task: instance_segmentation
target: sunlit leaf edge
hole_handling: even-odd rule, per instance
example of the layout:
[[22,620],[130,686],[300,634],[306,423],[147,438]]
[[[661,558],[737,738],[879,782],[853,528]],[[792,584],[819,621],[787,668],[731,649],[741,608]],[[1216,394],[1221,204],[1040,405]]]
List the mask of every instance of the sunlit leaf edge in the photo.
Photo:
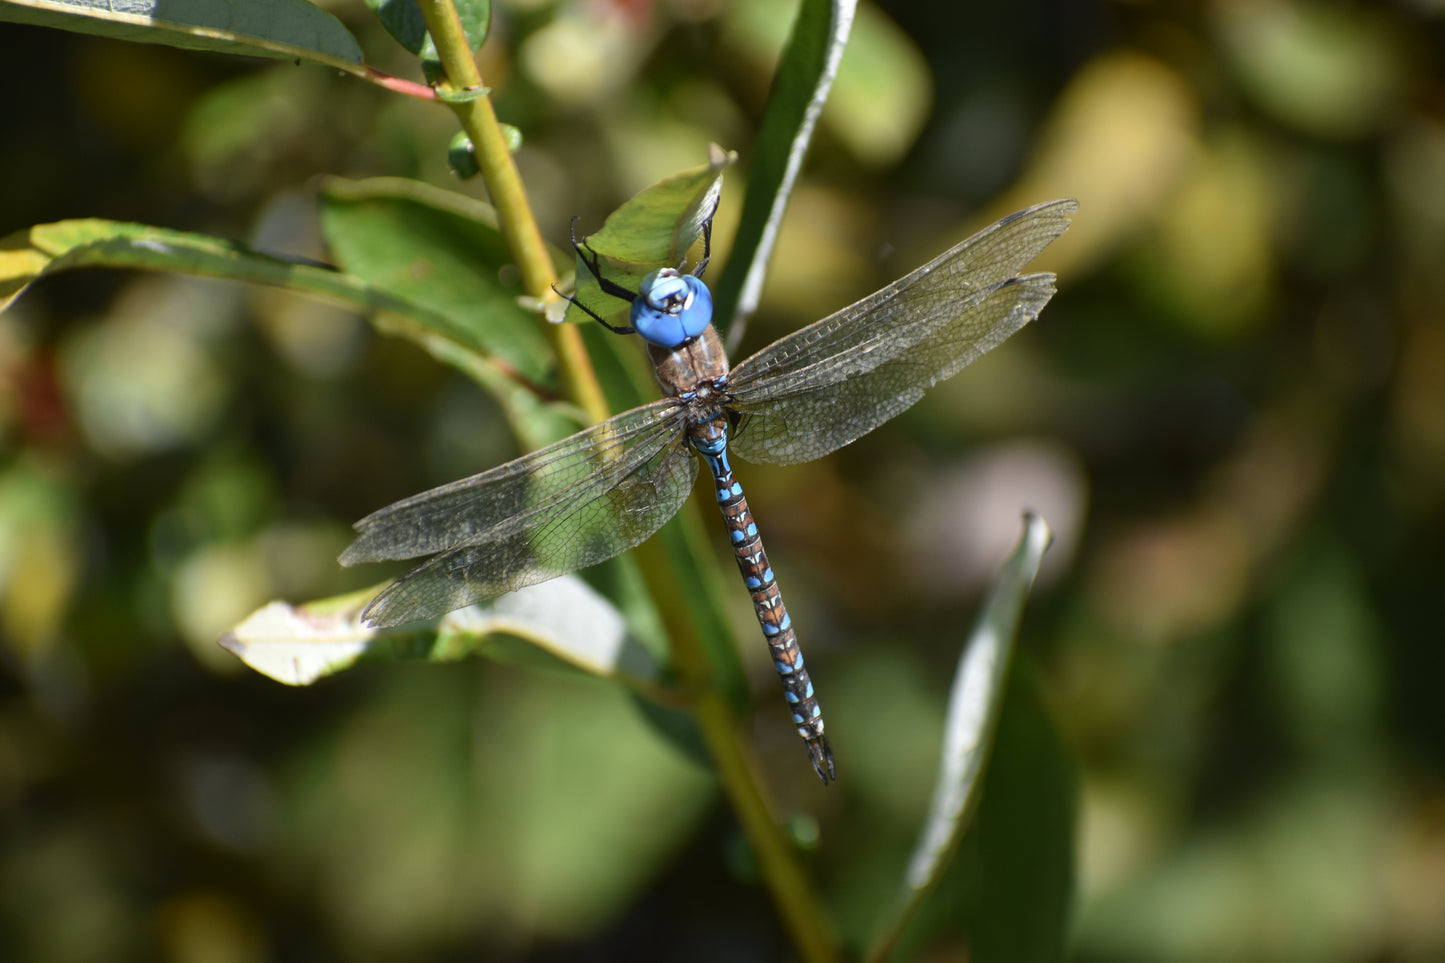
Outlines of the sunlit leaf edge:
[[856,9],[856,0],[803,0],[782,56],[753,154],[738,227],[727,266],[713,288],[716,315],[731,350],[740,344],[748,315],[756,308],[782,219],[821,112],[842,59]]
[[[109,0],[0,0],[0,20],[56,28],[134,42],[156,43],[180,48],[269,58],[306,60],[358,73],[364,56],[354,37],[337,18],[305,0],[129,0],[122,4]],[[163,6],[163,16],[154,15]]]
[[1015,638],[1024,605],[1052,535],[1046,521],[1030,512],[1024,516],[1024,531],[1015,550],[996,576],[978,619],[961,652],[949,700],[939,772],[929,810],[908,863],[895,910],[866,958],[870,960],[886,959],[906,923],[937,882],[956,851],[980,796],[985,768],[1002,705]]
[[664,671],[648,650],[631,637],[620,614],[609,602],[576,576],[566,576],[514,592],[485,605],[468,606],[432,622],[382,631],[363,624],[360,614],[375,589],[300,605],[273,601],[245,618],[219,642],[253,670],[285,685],[306,686],[365,660],[449,662],[475,655],[499,656],[503,661],[519,661],[509,655],[515,650],[496,640],[503,635],[526,642],[555,661],[547,663],[618,681],[638,690],[648,690],[659,684]]

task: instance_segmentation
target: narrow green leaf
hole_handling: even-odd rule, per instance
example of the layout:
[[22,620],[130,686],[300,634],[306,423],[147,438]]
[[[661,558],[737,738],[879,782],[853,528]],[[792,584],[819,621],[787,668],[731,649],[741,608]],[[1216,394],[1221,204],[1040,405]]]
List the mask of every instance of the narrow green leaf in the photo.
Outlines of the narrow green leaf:
[[[608,216],[601,230],[586,237],[586,246],[598,255],[609,280],[635,291],[642,276],[662,267],[676,267],[682,263],[716,206],[721,189],[723,170],[735,162],[737,154],[714,147],[708,164],[679,172],[641,191]],[[624,315],[628,305],[603,292],[587,265],[577,260],[575,298],[608,320]],[[565,320],[578,323],[589,321],[586,314],[570,304]],[[625,320],[613,322],[625,325]]]
[[279,59],[303,59],[357,74],[363,55],[356,41],[339,20],[305,0],[0,0],[0,20],[40,25],[137,42],[157,43],[183,48]]
[[909,862],[895,912],[867,958],[874,961],[887,958],[906,923],[938,881],[955,852],[981,794],[984,771],[999,718],[1014,641],[1023,606],[1052,535],[1044,520],[1028,513],[1019,545],[997,576],[975,626],[960,656],[949,702],[939,774],[929,812]]
[[911,888],[919,890],[934,882],[965,825],[970,806],[975,803],[982,786],[982,775],[997,720],[1015,636],[1025,602],[1052,534],[1044,520],[1032,514],[1025,516],[1025,530],[1018,547],[998,575],[973,632],[961,656],[950,697],[939,777],[929,815],[907,871],[906,881]]
[[454,333],[477,352],[504,362],[531,382],[540,383],[548,376],[552,358],[536,314],[519,304],[520,284],[505,284],[500,273],[511,261],[511,254],[490,207],[466,197],[402,179],[382,178],[358,182],[330,177],[322,190],[322,227],[329,246],[346,271],[429,311],[427,318],[444,317],[443,332]]
[[599,253],[619,262],[639,264],[674,263],[682,259],[700,234],[703,225],[715,208],[721,190],[722,172],[736,161],[736,153],[714,148],[707,164],[678,172],[639,192],[609,215],[601,229],[587,238]]
[[358,279],[319,265],[296,262],[257,252],[231,240],[143,225],[97,219],[77,219],[25,228],[0,239],[0,310],[4,309],[36,279],[56,271],[85,267],[138,268],[265,283],[335,300],[365,310],[381,309],[411,314],[418,309],[370,286]]
[[1027,658],[1018,658],[1009,676],[988,770],[988,786],[954,864],[920,916],[950,921],[953,932],[962,927],[974,959],[1030,963],[1061,963],[1066,959],[1075,884],[1074,858],[1078,805],[1078,767],[1043,703],[1038,678]]
[[566,576],[508,594],[487,605],[472,606],[452,612],[437,622],[409,629],[377,630],[361,623],[360,614],[373,590],[297,607],[274,601],[246,618],[221,640],[221,644],[254,670],[286,685],[307,685],[366,659],[447,662],[482,654],[502,661],[564,667],[646,689],[658,683],[662,670],[649,651],[630,636],[619,612],[578,577]]
[[[411,339],[439,360],[464,372],[497,396],[519,438],[531,448],[555,440],[578,425],[575,416],[538,396],[537,391],[494,363],[487,351],[486,339],[478,337],[474,329],[438,311],[334,269],[260,253],[230,240],[149,226],[96,219],[83,219],[33,226],[0,239],[0,311],[4,309],[35,280],[58,271],[86,267],[148,269],[267,284],[349,306],[368,316],[382,331]],[[519,310],[511,300],[505,310]]]
[[756,309],[781,221],[812,137],[813,131],[838,69],[856,10],[856,0],[804,0],[778,69],[760,130],[744,197],[741,218],[728,263],[713,290],[716,318],[728,327],[726,338],[730,351],[740,344],[747,317]]

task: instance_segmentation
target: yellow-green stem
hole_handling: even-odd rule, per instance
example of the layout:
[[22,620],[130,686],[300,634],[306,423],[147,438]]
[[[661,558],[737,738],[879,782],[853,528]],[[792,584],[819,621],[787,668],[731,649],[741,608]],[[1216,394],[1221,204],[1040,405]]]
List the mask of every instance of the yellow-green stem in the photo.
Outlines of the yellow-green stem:
[[[544,304],[555,299],[556,272],[534,217],[511,154],[488,96],[446,100],[458,117],[473,146],[475,156],[497,214],[500,226],[519,269],[526,292]],[[481,90],[482,80],[452,0],[421,0],[420,8],[437,50],[448,84],[454,92]],[[594,422],[603,420],[610,412],[575,325],[543,323],[557,358],[563,390]]]

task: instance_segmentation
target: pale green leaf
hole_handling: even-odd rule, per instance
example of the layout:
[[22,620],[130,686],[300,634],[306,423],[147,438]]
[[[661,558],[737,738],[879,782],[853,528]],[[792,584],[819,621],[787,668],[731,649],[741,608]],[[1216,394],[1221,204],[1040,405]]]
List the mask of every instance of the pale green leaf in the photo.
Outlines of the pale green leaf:
[[[480,654],[510,662],[527,662],[563,666],[644,689],[659,680],[661,669],[648,651],[631,637],[617,609],[577,577],[565,576],[502,596],[489,604],[470,606],[448,614],[438,622],[418,627],[380,630],[362,624],[360,614],[372,591],[298,607],[274,601],[251,615],[221,640],[221,644],[254,670],[287,685],[307,685],[365,659],[398,659],[445,662]],[[520,639],[525,646],[507,642]]]
[[279,601],[269,603],[246,618],[232,631],[221,638],[220,644],[257,672],[284,684],[302,687],[350,666],[366,654],[376,633],[354,618],[296,607]]

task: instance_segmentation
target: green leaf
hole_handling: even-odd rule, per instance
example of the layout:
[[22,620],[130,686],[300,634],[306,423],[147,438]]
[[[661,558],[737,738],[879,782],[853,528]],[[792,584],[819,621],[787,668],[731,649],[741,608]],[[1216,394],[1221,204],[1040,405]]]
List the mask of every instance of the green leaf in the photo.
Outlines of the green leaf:
[[335,300],[364,310],[383,309],[412,314],[414,306],[391,297],[360,280],[325,267],[291,261],[258,252],[230,240],[138,224],[95,219],[80,219],[39,225],[17,231],[0,240],[0,311],[40,277],[62,270],[84,267],[140,268],[265,283]]
[[[434,43],[428,32],[416,0],[367,0],[367,4],[374,10],[384,27],[398,43],[424,61],[438,61],[438,56]],[[491,0],[453,0],[471,50],[475,52],[483,45],[489,31],[491,7]]]
[[339,20],[304,0],[125,0],[0,0],[0,20],[39,25],[138,42],[158,43],[183,48],[280,59],[302,59],[361,74],[362,53],[356,41]]
[[490,207],[463,196],[404,179],[386,178],[361,181],[328,178],[322,190],[322,224],[327,243],[344,269],[378,287],[428,310],[424,323],[433,318],[446,319],[438,330],[486,356],[505,363],[530,382],[541,383],[549,373],[552,357],[536,315],[519,304],[520,287],[504,283],[499,273],[511,263],[511,254]]
[[1075,886],[1074,856],[1079,793],[1077,766],[1041,699],[1037,680],[1029,660],[1021,658],[1008,679],[988,773],[988,785],[954,867],[926,905],[923,915],[951,921],[956,932],[961,922],[973,959],[1031,963],[1059,963],[1066,959]]
[[423,48],[430,40],[417,0],[366,0],[367,6],[371,8],[387,32],[405,49],[419,56]]
[[978,620],[960,656],[949,701],[940,768],[928,814],[908,866],[896,910],[883,934],[870,951],[868,959],[884,959],[890,953],[904,926],[936,884],[954,854],[981,794],[983,774],[1000,714],[1014,640],[1026,598],[1052,535],[1045,521],[1031,514],[1025,516],[1025,530],[1018,547],[997,576]]
[[577,576],[566,576],[510,593],[487,605],[470,606],[448,614],[436,623],[413,629],[378,630],[361,623],[360,614],[374,589],[299,607],[274,601],[246,618],[221,640],[221,644],[254,670],[284,684],[302,686],[345,669],[364,659],[448,662],[482,654],[504,662],[569,668],[646,690],[661,678],[661,668],[649,651],[630,636],[618,611]]
[[781,61],[760,128],[744,199],[741,218],[727,266],[713,289],[716,319],[728,326],[726,337],[730,350],[740,344],[747,317],[756,309],[781,222],[818,118],[838,70],[856,9],[856,0],[803,0]]
[[[497,396],[520,440],[536,448],[575,429],[578,420],[569,409],[544,400],[537,390],[494,362],[489,355],[491,338],[482,336],[466,322],[345,273],[319,265],[297,262],[258,252],[230,240],[142,225],[93,218],[33,226],[0,239],[0,307],[2,311],[35,280],[58,271],[84,267],[138,268],[268,284],[348,306],[366,314],[381,330],[412,339],[437,359],[466,373]],[[529,366],[540,373],[547,353],[539,335],[518,334],[517,354],[525,351]],[[537,322],[510,298],[497,309],[503,314],[521,312],[534,329]]]
[[[609,279],[635,292],[642,277],[658,268],[680,266],[716,207],[721,188],[723,170],[735,162],[737,154],[714,147],[708,164],[677,173],[639,192],[610,215],[600,230],[584,239],[587,247],[599,256],[601,265]],[[575,298],[608,320],[624,316],[629,305],[603,292],[588,266],[577,259]],[[591,319],[573,305],[569,305],[565,320],[584,323]],[[626,325],[626,319],[612,322]]]

